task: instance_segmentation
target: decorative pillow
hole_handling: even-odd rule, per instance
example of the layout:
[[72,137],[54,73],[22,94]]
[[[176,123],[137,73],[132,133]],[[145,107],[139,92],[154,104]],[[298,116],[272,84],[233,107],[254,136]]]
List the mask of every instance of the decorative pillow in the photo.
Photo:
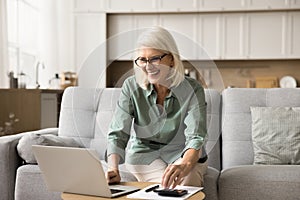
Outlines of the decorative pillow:
[[17,149],[19,156],[27,163],[34,164],[38,163],[37,162],[32,150],[32,145],[38,145],[53,146],[57,146],[78,147],[83,147],[72,138],[64,137],[62,137],[50,134],[45,135],[35,134],[37,133],[33,133],[24,136],[20,139],[18,145],[17,144]]
[[300,164],[300,107],[251,107],[252,123],[252,137],[254,152],[254,164]]

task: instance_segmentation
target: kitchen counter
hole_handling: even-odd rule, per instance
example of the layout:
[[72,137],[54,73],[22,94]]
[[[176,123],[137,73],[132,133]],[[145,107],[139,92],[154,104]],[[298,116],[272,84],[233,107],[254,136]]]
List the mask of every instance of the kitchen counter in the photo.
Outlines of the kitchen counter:
[[[58,127],[60,108],[61,101],[64,90],[42,89],[5,89],[1,88],[0,91],[0,127],[7,128],[4,134],[2,130],[2,135],[5,134],[5,135],[18,133],[22,132],[27,131],[37,130],[43,128]],[[16,119],[19,121],[13,123],[12,127],[7,127],[7,122],[10,123]],[[8,116],[13,116],[14,114],[15,118],[11,118]]]

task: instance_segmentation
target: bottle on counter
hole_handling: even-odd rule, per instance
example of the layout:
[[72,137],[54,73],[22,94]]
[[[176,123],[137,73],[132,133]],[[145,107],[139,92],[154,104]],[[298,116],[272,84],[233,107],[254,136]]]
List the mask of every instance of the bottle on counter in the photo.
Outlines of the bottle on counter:
[[49,80],[49,89],[61,89],[61,81],[58,73],[57,72],[53,78]]
[[28,79],[26,74],[23,72],[22,71],[19,75],[18,86],[18,88],[26,88],[27,79]]
[[18,88],[18,79],[14,77],[14,72],[12,71],[8,73],[9,79],[10,88]]

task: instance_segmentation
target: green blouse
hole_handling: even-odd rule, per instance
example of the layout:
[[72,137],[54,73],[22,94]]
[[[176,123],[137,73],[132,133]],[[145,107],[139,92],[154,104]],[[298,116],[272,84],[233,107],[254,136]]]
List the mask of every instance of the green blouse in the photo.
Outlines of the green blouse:
[[[157,94],[152,84],[150,84],[147,90],[142,89],[137,83],[135,77],[133,76],[125,80],[109,130],[107,155],[114,153],[119,154],[123,163],[125,157],[125,150],[126,146],[126,162],[130,164],[146,165],[151,163],[155,159],[159,158],[163,160],[167,163],[171,163],[181,157],[187,149],[191,148],[199,150],[203,146],[205,138],[207,134],[206,125],[206,106],[204,90],[202,86],[194,79],[187,77],[181,82],[179,86],[170,89],[169,95],[165,98],[163,106],[157,104]],[[134,132],[131,130],[133,126]]]

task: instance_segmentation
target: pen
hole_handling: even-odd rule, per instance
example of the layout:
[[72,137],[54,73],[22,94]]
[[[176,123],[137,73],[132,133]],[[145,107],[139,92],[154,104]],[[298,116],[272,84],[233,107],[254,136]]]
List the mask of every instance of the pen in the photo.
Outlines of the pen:
[[145,190],[145,192],[149,192],[154,190],[155,189],[159,187],[159,185],[156,185],[152,187]]

